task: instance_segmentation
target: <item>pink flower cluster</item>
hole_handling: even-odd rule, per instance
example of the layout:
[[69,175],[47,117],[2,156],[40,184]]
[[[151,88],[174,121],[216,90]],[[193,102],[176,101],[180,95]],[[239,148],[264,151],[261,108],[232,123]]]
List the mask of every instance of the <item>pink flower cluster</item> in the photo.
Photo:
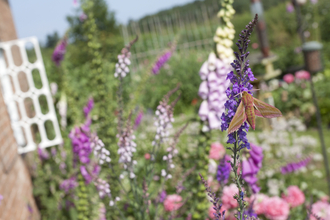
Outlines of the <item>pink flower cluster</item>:
[[226,151],[224,147],[221,143],[217,142],[215,142],[211,144],[211,148],[209,152],[209,158],[212,159],[217,160],[217,161],[224,157]]
[[326,201],[318,201],[312,205],[312,209],[311,211],[314,215],[315,216],[311,215],[310,218],[310,220],[317,220],[316,216],[322,219],[326,220],[330,220],[330,204]]
[[290,83],[294,82],[295,78],[299,80],[309,80],[310,78],[310,74],[309,72],[304,70],[300,70],[295,73],[295,77],[293,74],[289,73],[285,75],[284,75],[283,79],[286,83],[290,84]]
[[165,210],[170,212],[173,211],[177,210],[183,205],[182,198],[180,195],[174,194],[172,195],[167,195],[164,202],[164,206]]
[[[303,204],[305,201],[305,197],[302,191],[296,186],[289,186],[286,193],[282,195],[282,198],[276,196],[274,197],[269,197],[264,194],[255,194],[250,197],[245,199],[251,204],[253,204],[253,211],[258,215],[264,215],[266,219],[273,220],[286,220],[290,213],[290,208],[293,208]],[[223,194],[221,198],[222,203],[222,207],[221,212],[226,210],[226,220],[235,219],[231,210],[238,207],[238,202],[232,197],[239,192],[235,184],[232,184],[223,188]],[[312,205],[312,212],[317,215],[323,218],[330,220],[330,204],[325,201],[320,201]],[[209,212],[209,217],[214,220],[214,211],[212,207],[210,207]],[[310,218],[314,220],[316,218]]]

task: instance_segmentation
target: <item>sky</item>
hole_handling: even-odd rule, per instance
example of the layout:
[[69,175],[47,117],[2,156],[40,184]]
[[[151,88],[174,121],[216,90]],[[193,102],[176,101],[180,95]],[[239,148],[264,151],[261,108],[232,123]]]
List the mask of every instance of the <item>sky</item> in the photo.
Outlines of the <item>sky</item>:
[[[68,27],[68,23],[66,20],[66,16],[75,14],[76,7],[74,7],[73,0],[9,0],[14,19],[15,24],[19,39],[22,38],[34,36],[38,37],[39,41],[45,42],[46,35],[57,31],[60,35],[64,34]],[[194,1],[192,0],[168,0],[164,1],[158,0],[106,0],[110,10],[115,12],[118,22],[123,23],[127,23],[129,19],[137,19],[149,14],[152,14],[161,10],[173,7],[174,6],[181,5]]]

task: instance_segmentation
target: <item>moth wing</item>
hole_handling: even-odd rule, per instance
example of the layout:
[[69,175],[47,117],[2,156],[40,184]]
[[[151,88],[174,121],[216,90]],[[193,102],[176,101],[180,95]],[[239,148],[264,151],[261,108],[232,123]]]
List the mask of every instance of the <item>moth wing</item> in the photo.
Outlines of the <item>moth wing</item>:
[[245,111],[245,110],[242,100],[238,107],[236,112],[229,126],[228,130],[228,134],[230,134],[239,129],[239,128],[244,122],[247,118]]
[[268,118],[281,117],[282,115],[281,111],[278,109],[270,105],[255,98],[253,98],[255,110],[255,114],[260,117]]
[[263,117],[263,116],[260,112],[260,111],[255,108],[254,111],[255,109],[255,115],[259,117]]

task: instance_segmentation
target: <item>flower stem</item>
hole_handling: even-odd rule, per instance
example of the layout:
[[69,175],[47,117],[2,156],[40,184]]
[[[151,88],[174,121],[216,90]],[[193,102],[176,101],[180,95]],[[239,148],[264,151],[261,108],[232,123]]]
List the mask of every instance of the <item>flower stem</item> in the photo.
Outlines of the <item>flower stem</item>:
[[244,210],[245,206],[243,198],[244,198],[244,194],[240,181],[240,177],[242,177],[238,174],[237,173],[239,162],[240,146],[239,148],[237,132],[235,132],[234,135],[235,139],[234,148],[232,149],[233,153],[233,160],[235,160],[231,164],[234,174],[234,181],[236,185],[238,188],[239,192],[237,196],[235,195],[234,197],[237,201],[239,205],[239,210],[238,208],[239,213],[239,217],[237,216],[236,218],[240,220],[243,220]]

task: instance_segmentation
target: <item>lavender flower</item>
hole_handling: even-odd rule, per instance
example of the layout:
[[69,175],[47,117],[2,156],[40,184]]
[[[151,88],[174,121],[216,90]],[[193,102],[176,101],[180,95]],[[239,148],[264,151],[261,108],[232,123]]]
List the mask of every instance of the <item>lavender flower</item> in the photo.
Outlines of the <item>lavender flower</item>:
[[67,40],[66,38],[65,38],[60,41],[60,42],[56,47],[53,53],[52,57],[53,63],[54,61],[56,65],[59,66],[64,58],[65,52],[66,52]]
[[94,107],[94,103],[93,98],[89,98],[87,105],[83,108],[84,113],[85,117],[86,119]]
[[41,161],[48,160],[49,158],[49,154],[46,150],[39,147],[38,148],[38,154]]
[[80,22],[84,22],[87,18],[87,15],[86,14],[82,12],[80,16],[79,17]]
[[220,211],[222,207],[222,204],[220,204],[220,198],[217,197],[215,193],[213,193],[211,189],[208,185],[207,181],[203,178],[201,174],[199,174],[208,194],[208,196],[212,199],[209,201],[213,204],[213,208],[215,212],[214,214],[215,220],[224,220],[225,218],[225,211],[224,211],[221,213]]
[[228,88],[230,82],[226,78],[227,73],[232,69],[230,65],[217,58],[215,54],[211,53],[208,59],[202,66],[199,73],[202,80],[204,80],[200,85],[198,94],[204,100],[201,105],[199,110],[199,114],[200,118],[204,121],[208,119],[210,129],[220,129],[221,122],[220,118],[223,113],[225,109],[224,105],[227,99],[225,93],[225,89]]
[[311,161],[311,157],[308,157],[298,162],[295,162],[289,163],[281,168],[281,173],[284,174],[290,173],[298,170],[302,168],[307,166],[307,164]]
[[60,187],[60,189],[65,191],[65,193],[67,193],[71,190],[77,187],[78,185],[78,184],[75,177],[71,177],[71,178],[64,180],[62,182],[59,187]]
[[262,148],[257,146],[253,144],[251,144],[251,151],[249,151],[249,156],[247,160],[243,160],[242,163],[242,176],[244,180],[248,183],[254,193],[258,193],[260,190],[256,183],[257,181],[257,174],[259,171],[262,165],[262,161],[263,157]]
[[158,74],[160,70],[171,57],[172,55],[172,51],[168,51],[166,52],[161,56],[160,56],[154,65],[152,69],[153,74],[157,75]]
[[[231,64],[236,72],[236,75],[232,70],[227,76],[227,80],[228,78],[233,86],[227,88],[226,93],[228,99],[225,104],[226,112],[222,114],[221,119],[222,120],[221,129],[223,131],[227,130],[228,127],[237,110],[237,108],[241,101],[238,95],[243,91],[247,91],[252,94],[250,90],[254,87],[248,82],[255,80],[254,76],[249,66],[249,60],[245,60],[249,54],[249,52],[247,52],[247,48],[250,41],[249,38],[257,21],[257,14],[255,19],[247,25],[245,30],[243,30],[239,36],[239,39],[237,45],[240,53],[234,52],[237,59]],[[239,149],[246,148],[251,149],[246,136],[249,128],[248,122],[244,122],[237,132],[234,132],[228,135],[228,139],[227,143],[233,144],[237,142]],[[237,135],[237,141],[236,138],[236,133]]]
[[219,183],[223,186],[223,185],[227,184],[231,169],[230,163],[226,162],[229,161],[230,161],[230,157],[227,155],[225,155],[220,161],[220,163],[218,167],[217,175],[217,179]]
[[135,120],[135,121],[133,129],[136,130],[137,128],[140,124],[142,120],[143,116],[143,112],[141,111],[140,111],[137,116]]
[[131,40],[130,44],[122,49],[121,54],[118,55],[118,63],[116,63],[116,69],[114,75],[117,79],[118,75],[120,78],[124,78],[129,72],[129,70],[128,66],[131,64],[130,57],[131,56],[130,47],[137,41],[138,37],[137,37],[132,41]]

